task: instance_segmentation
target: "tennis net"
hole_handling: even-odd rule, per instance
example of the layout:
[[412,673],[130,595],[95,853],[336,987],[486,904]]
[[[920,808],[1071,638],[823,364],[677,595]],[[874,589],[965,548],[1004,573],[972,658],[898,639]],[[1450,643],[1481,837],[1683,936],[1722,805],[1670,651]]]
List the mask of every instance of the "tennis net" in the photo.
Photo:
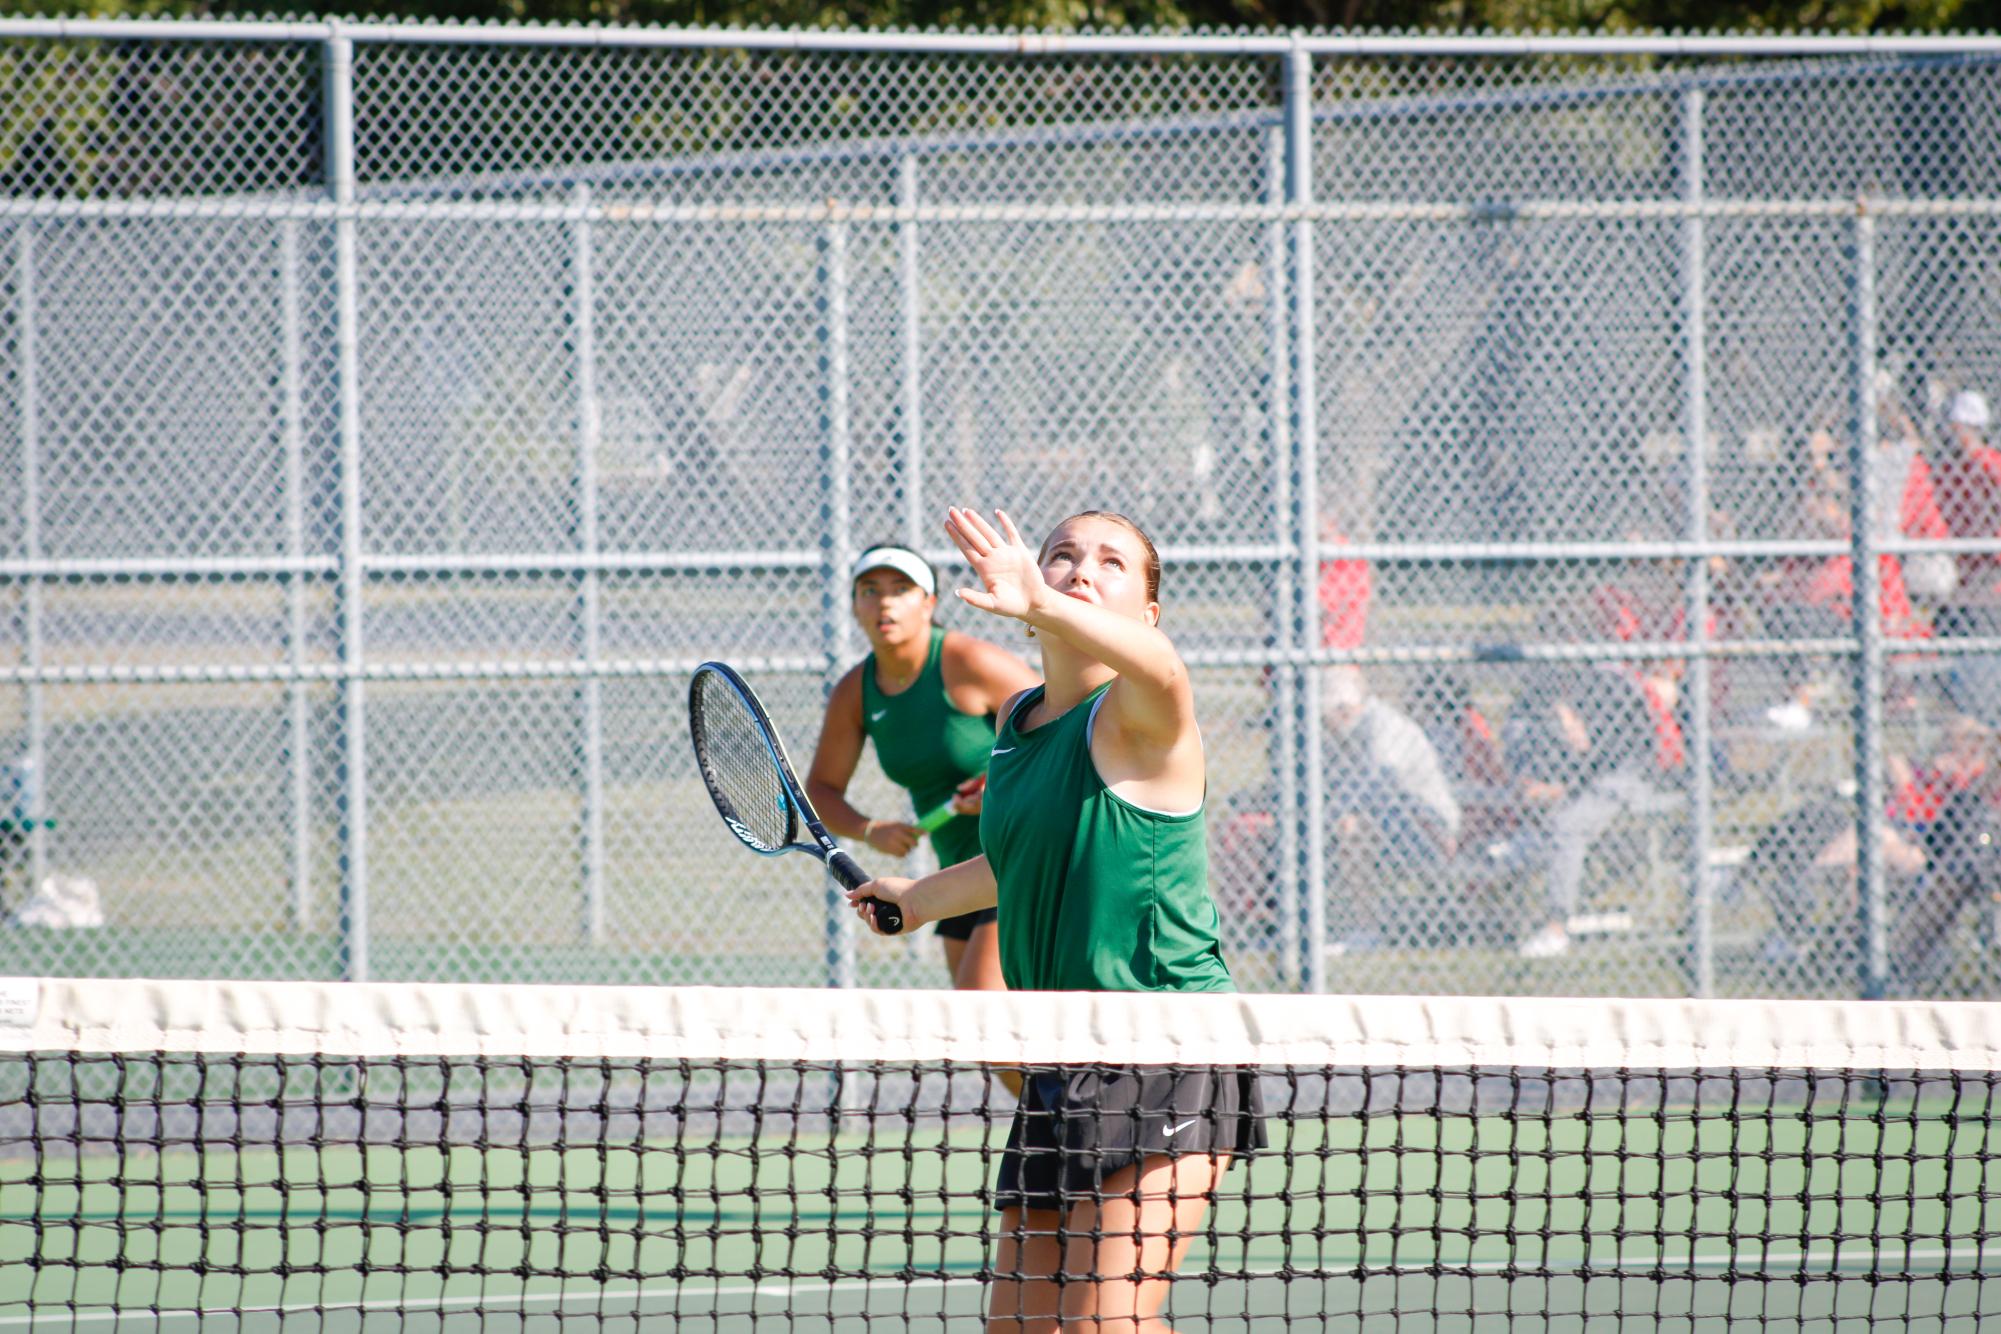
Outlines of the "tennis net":
[[[1052,1299],[1073,1314],[1119,1290],[1165,1292],[1164,1318],[1180,1329],[1469,1329],[1508,1317],[1539,1329],[1972,1329],[2000,1316],[2001,1166],[1995,1155],[2001,1005],[941,993],[37,979],[0,983],[0,1328],[394,1328],[955,1329],[977,1324],[993,1300]],[[1149,1072],[1254,1070],[1267,1145],[1236,1160],[1165,1241],[1183,1252],[1172,1272],[1154,1251],[1120,1252],[1117,1199],[1090,1200],[1103,1171],[1063,1176],[1057,1213],[1002,1214],[994,1193],[1016,1104],[997,1067],[1025,1068],[1037,1107],[1055,1078]],[[1060,1283],[1020,1283],[1016,1265],[1039,1246],[1059,1247]],[[1104,1146],[1089,1135],[1054,1151],[1068,1168]],[[1147,1109],[1099,1111],[1144,1137]],[[1082,1317],[1065,1330],[1130,1327]]]

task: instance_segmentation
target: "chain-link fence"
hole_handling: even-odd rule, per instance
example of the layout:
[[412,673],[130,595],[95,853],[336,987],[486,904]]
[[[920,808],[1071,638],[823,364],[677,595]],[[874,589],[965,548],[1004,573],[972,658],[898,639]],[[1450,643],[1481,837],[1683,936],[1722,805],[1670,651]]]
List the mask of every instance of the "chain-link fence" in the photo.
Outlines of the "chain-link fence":
[[[722,831],[692,772],[681,701],[692,665],[719,656],[749,672],[803,759],[830,679],[865,652],[843,571],[864,543],[904,539],[944,559],[943,506],[1006,504],[1036,532],[1086,506],[1135,514],[1164,548],[1166,625],[1195,668],[1209,754],[1213,878],[1237,975],[1248,988],[1614,993],[1985,994],[2001,971],[2001,764],[2001,471],[1987,399],[2001,384],[2001,57],[1996,42],[946,37],[9,21],[0,26],[0,494],[9,758],[0,972],[938,984],[932,941],[859,940],[804,858],[754,864]],[[865,764],[856,804],[897,815],[902,795]],[[961,607],[948,623],[1031,650]]]

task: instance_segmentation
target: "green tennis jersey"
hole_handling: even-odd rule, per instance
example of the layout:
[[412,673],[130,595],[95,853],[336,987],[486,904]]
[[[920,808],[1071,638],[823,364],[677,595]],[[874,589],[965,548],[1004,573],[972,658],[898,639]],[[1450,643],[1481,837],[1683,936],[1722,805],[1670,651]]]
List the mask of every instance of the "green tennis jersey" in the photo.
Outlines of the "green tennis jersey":
[[[877,685],[874,653],[862,665],[863,731],[874,745],[884,774],[909,792],[918,817],[951,799],[960,782],[985,771],[994,742],[994,715],[970,715],[955,708],[945,687],[942,665],[943,628],[934,627],[926,664],[916,680],[898,695],[885,695]],[[980,824],[977,816],[957,815],[929,835],[941,866],[949,866],[981,855]]]
[[1062,716],[1025,734],[1014,723],[1045,694],[1040,685],[1023,695],[994,742],[981,820],[982,840],[998,886],[998,940],[1004,976],[1009,989],[1107,991],[1234,991],[1220,951],[1218,913],[1208,891],[1204,813],[1163,813],[1136,806],[1113,793],[1098,774],[1088,744],[1105,686]]

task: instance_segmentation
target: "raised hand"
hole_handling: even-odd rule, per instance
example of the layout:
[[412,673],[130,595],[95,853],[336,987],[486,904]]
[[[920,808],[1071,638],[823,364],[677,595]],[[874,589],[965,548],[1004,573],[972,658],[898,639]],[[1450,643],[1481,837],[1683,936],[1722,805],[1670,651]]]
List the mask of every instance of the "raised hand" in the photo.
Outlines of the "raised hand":
[[945,529],[983,585],[982,589],[958,589],[958,596],[970,606],[1002,616],[1024,618],[1047,592],[1034,551],[1024,542],[1012,520],[1003,510],[994,511],[1001,528],[997,530],[972,509],[948,508]]

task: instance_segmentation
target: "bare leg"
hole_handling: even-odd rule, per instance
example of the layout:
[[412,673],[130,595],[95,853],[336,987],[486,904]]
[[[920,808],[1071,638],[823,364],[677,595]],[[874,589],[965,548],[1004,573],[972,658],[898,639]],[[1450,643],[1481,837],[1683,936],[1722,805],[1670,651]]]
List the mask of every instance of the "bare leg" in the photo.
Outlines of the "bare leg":
[[1005,990],[997,942],[997,923],[987,922],[976,927],[967,941],[947,941],[947,961],[953,975],[955,990]]
[[1057,1210],[1003,1209],[1000,1235],[995,1258],[995,1277],[989,1291],[988,1334],[1054,1334],[1059,1326],[1061,1288],[1054,1282],[1060,1260],[1058,1232],[1062,1217]]
[[1624,806],[1620,796],[1600,783],[1584,790],[1551,814],[1552,847],[1547,886],[1550,922],[1561,925],[1578,910],[1588,855],[1592,844],[1612,825]]
[[[1003,1213],[1004,1234],[996,1259],[997,1278],[990,1296],[989,1334],[1052,1334],[1060,1325],[1089,1330],[1094,1334],[1172,1334],[1171,1327],[1157,1317],[1172,1277],[1200,1229],[1214,1186],[1228,1166],[1229,1154],[1152,1157],[1105,1180],[1102,1197],[1074,1205],[1057,1238],[1056,1215],[1050,1211],[1028,1211],[1010,1210]],[[1056,1270],[1060,1240],[1061,1282]]]

